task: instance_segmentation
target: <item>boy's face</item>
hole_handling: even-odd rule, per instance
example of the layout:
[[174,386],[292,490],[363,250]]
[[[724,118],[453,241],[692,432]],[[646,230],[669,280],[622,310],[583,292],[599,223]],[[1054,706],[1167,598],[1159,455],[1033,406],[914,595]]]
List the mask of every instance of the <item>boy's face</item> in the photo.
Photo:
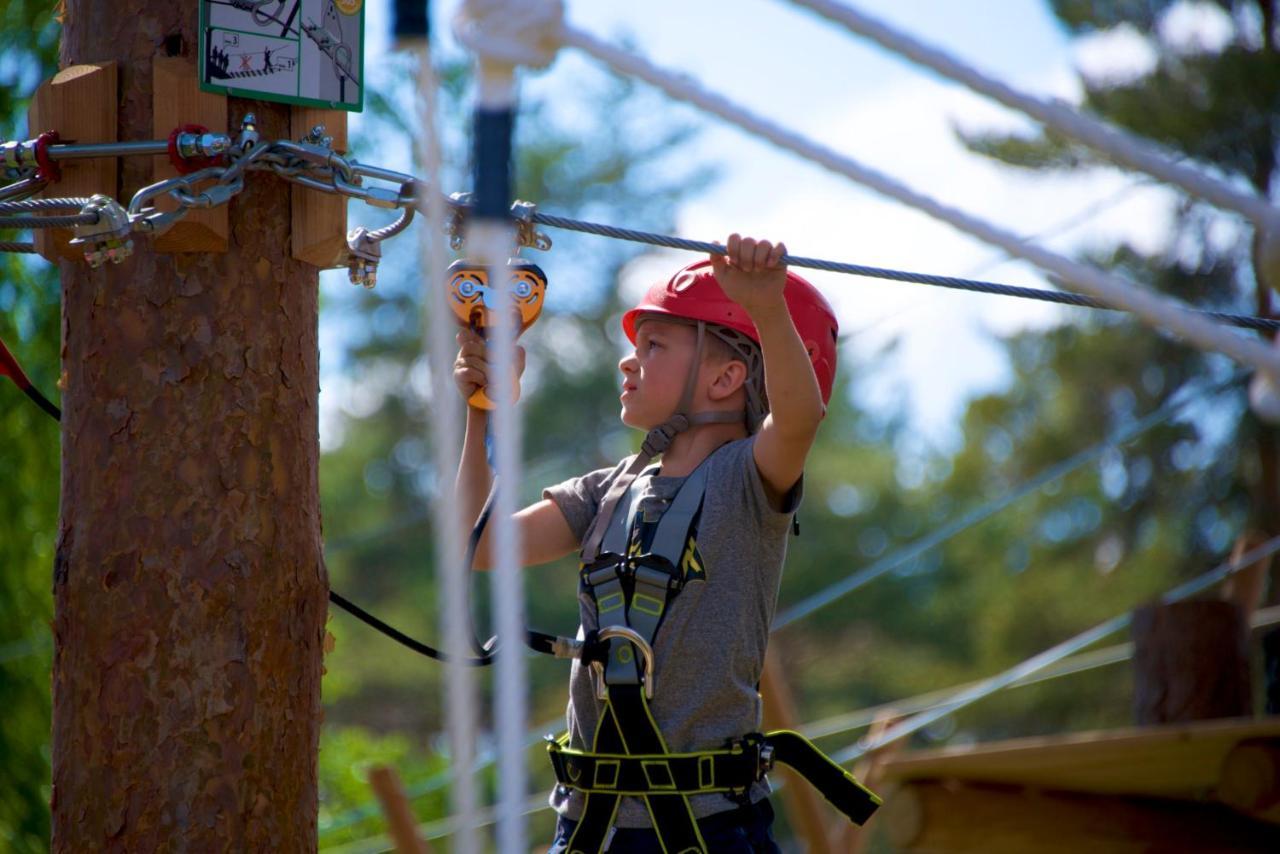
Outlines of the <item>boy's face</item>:
[[623,388],[621,396],[621,418],[624,424],[637,429],[649,430],[660,424],[673,414],[680,400],[696,350],[696,331],[692,326],[665,320],[655,315],[641,315],[637,324],[634,352],[618,362],[623,376]]

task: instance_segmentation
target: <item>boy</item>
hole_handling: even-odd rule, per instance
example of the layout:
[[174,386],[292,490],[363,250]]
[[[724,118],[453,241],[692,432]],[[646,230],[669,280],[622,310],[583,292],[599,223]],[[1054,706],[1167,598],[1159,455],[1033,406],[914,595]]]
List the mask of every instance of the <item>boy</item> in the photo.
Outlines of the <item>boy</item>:
[[[836,357],[837,320],[818,291],[780,264],[786,247],[733,234],[724,254],[688,266],[654,288],[622,321],[635,352],[622,359],[621,418],[626,425],[648,431],[641,455],[544,490],[543,500],[517,513],[525,565],[543,563],[581,549],[580,635],[601,650],[590,667],[575,659],[571,673],[567,736],[550,748],[560,783],[550,799],[559,816],[553,852],[702,851],[775,851],[765,776],[773,749],[756,733],[761,713],[758,686],[778,590],[788,528],[800,499],[802,469],[831,393]],[[483,445],[486,413],[470,408],[457,488],[465,518],[475,519],[491,482]],[[487,383],[484,340],[463,329],[454,375],[464,400]],[[488,535],[477,546],[475,568],[489,566]],[[645,467],[659,453],[660,466]]]

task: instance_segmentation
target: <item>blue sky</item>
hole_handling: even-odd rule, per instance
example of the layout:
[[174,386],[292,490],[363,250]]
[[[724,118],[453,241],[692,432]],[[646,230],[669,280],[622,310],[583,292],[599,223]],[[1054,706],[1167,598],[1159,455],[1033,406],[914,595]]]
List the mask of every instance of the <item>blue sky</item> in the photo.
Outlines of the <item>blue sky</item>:
[[[1124,237],[1147,249],[1161,245],[1174,195],[1135,176],[1107,169],[1069,179],[1028,176],[995,167],[961,148],[952,129],[1028,129],[1029,121],[874,46],[783,0],[735,0],[731,3],[654,0],[644,4],[567,0],[567,23],[617,44],[627,36],[640,54],[879,171],[1020,234],[1043,236],[1044,244],[1067,254]],[[1043,287],[1040,273],[942,225],[710,117],[693,153],[721,166],[723,180],[678,210],[678,234],[696,239],[719,240],[732,231],[785,240],[795,254]],[[862,389],[865,406],[905,405],[918,441],[945,448],[958,442],[957,419],[970,395],[999,388],[1009,378],[1008,366],[991,335],[1070,320],[1072,311],[1029,302],[816,273],[810,277],[837,306],[852,363],[874,364],[874,382]],[[1037,0],[863,0],[855,5],[1033,95],[1078,100],[1077,68],[1119,74],[1151,61],[1138,38],[1122,32],[1074,43]],[[604,73],[592,59],[566,48],[548,70],[523,75],[521,87],[573,110],[583,77]],[[624,288],[637,294],[654,278],[689,260],[684,253],[658,253],[633,267]],[[369,61],[389,48],[388,0],[370,0],[366,30]],[[1183,3],[1170,23],[1194,37],[1213,38],[1214,14],[1205,4]],[[450,48],[449,21],[459,2],[433,3],[435,34]],[[892,353],[880,355],[890,341],[898,344]]]

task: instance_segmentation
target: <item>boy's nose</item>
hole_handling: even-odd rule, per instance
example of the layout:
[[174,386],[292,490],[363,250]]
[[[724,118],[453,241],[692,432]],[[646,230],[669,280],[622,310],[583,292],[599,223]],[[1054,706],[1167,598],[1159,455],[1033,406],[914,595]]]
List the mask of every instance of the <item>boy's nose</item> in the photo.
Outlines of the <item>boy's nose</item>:
[[618,365],[621,372],[625,374],[635,373],[638,369],[638,361],[633,353],[621,358]]

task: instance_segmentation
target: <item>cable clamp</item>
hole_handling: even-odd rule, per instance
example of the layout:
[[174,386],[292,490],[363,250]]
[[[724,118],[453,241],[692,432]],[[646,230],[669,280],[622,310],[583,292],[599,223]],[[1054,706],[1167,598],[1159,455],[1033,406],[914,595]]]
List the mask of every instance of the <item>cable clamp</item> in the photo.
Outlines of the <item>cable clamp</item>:
[[92,196],[81,210],[81,214],[96,214],[98,219],[94,223],[75,226],[74,230],[76,237],[69,242],[84,247],[84,258],[92,268],[97,268],[107,261],[118,264],[133,253],[133,243],[130,238],[131,226],[129,215],[125,208],[109,196],[99,194]]
[[348,232],[347,243],[350,254],[348,262],[348,271],[351,284],[362,286],[368,290],[376,286],[378,266],[382,256],[380,241],[371,237],[369,230],[362,225]]
[[511,205],[511,214],[516,226],[518,246],[547,251],[552,248],[551,238],[544,232],[537,231],[534,216],[536,212],[536,207],[534,203],[518,200]]
[[465,246],[465,230],[471,211],[474,206],[474,194],[469,192],[457,192],[450,194],[447,201],[450,207],[449,217],[444,225],[445,232],[449,235],[450,248],[456,251],[462,251]]

